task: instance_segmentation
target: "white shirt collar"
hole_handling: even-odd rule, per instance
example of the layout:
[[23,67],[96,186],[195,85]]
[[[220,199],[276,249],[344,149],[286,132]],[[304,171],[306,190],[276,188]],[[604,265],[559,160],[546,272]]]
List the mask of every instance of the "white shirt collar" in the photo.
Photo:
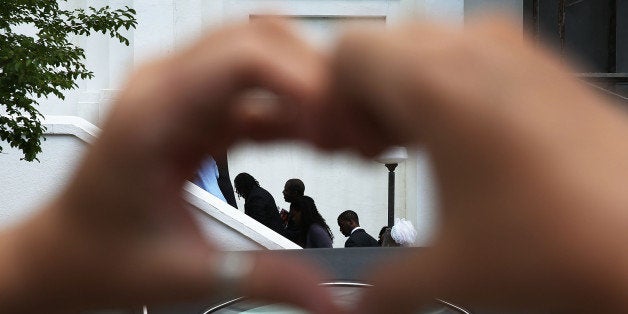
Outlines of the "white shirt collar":
[[352,230],[350,234],[351,234],[357,230],[362,229],[364,228],[357,226],[359,227],[356,227],[353,229]]

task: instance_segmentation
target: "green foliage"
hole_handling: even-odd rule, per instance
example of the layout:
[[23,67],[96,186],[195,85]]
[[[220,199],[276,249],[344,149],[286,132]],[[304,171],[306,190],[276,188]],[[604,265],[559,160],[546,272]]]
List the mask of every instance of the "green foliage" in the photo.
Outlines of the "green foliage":
[[[130,41],[119,32],[136,27],[135,11],[128,7],[121,9],[113,9],[109,7],[67,10],[60,8],[59,1],[43,0],[0,0],[0,114],[0,139],[21,150],[26,161],[37,160],[37,154],[41,152],[41,139],[45,128],[41,123],[42,116],[37,107],[41,98],[51,95],[64,99],[63,91],[78,88],[76,80],[93,78],[93,73],[87,69],[83,63],[85,59],[84,50],[70,42],[72,34],[89,36],[92,32],[100,32],[118,40],[128,46]],[[20,28],[35,29],[35,35],[31,36],[18,32]]]

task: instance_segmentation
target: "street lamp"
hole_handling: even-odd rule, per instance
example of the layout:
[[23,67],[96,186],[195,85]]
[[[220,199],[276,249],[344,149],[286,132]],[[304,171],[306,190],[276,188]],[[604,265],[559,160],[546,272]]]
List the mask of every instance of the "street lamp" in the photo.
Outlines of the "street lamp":
[[389,171],[388,178],[388,226],[391,227],[394,225],[394,206],[395,184],[395,174],[394,172],[399,163],[404,162],[408,158],[407,151],[405,147],[392,147],[377,156],[375,160],[380,163],[384,164]]

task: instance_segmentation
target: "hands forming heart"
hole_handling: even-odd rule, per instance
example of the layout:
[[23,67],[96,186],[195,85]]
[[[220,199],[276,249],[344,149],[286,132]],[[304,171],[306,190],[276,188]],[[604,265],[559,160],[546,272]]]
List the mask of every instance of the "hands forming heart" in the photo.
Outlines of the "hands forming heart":
[[[129,79],[102,132],[63,193],[34,218],[0,236],[0,307],[3,313],[35,313],[44,308],[71,311],[86,308],[195,300],[221,291],[209,264],[221,254],[201,236],[183,202],[181,190],[205,156],[245,138],[260,140],[287,138],[309,141],[324,149],[351,148],[369,157],[390,145],[422,146],[430,153],[437,177],[442,225],[429,252],[374,270],[373,285],[356,309],[358,313],[405,313],[438,296],[477,306],[591,312],[627,312],[628,308],[628,127],[627,115],[574,80],[553,56],[524,41],[520,32],[497,20],[486,20],[460,30],[432,24],[412,24],[384,30],[346,33],[330,54],[313,49],[280,21],[266,21],[226,27],[206,36],[186,50],[144,66]],[[255,298],[293,303],[317,313],[340,313],[325,290],[316,285],[322,273],[295,261],[259,256],[241,291]],[[279,96],[279,103],[259,105],[246,96],[252,89],[265,89]]]

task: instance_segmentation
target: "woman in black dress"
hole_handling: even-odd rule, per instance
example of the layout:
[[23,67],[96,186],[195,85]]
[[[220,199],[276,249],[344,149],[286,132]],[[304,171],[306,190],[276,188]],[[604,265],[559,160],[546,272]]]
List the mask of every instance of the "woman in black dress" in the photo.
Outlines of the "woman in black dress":
[[305,248],[332,248],[333,235],[325,220],[318,211],[312,198],[308,196],[301,196],[291,203],[290,210],[293,220],[301,228],[301,234],[299,240],[299,244]]

